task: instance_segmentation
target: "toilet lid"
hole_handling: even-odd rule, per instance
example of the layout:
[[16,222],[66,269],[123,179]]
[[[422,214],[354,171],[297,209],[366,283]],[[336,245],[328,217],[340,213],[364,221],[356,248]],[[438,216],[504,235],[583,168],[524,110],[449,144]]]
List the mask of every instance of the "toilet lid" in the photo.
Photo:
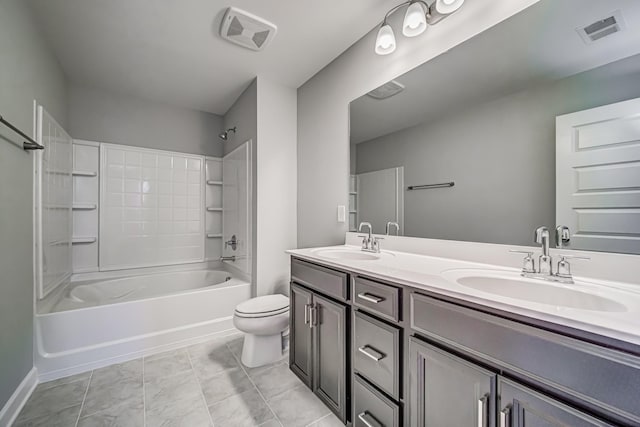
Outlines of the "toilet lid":
[[254,315],[268,316],[280,314],[287,311],[289,307],[289,300],[286,296],[279,294],[270,295],[253,298],[244,302],[239,304],[236,308],[236,313],[240,315],[247,315],[256,316]]

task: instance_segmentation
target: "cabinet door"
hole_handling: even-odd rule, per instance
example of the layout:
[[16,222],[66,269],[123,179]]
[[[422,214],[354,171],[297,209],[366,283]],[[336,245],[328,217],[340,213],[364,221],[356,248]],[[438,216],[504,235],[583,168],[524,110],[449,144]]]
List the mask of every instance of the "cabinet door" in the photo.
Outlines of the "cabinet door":
[[612,426],[612,425],[591,417],[552,398],[543,395],[511,381],[500,378],[499,383],[499,418],[498,427],[579,427]]
[[292,283],[291,287],[290,298],[290,368],[307,386],[311,387],[313,355],[312,350],[312,331],[310,325],[310,309],[312,302],[312,293],[304,288]]
[[336,303],[314,293],[313,300],[313,311],[312,319],[314,335],[314,371],[313,390],[324,403],[330,407],[342,421],[346,420],[347,401],[346,396],[346,381],[347,377],[346,368],[347,353],[346,346],[346,333],[348,329],[347,320],[347,309],[344,305]]
[[443,427],[472,426],[485,427],[495,425],[493,406],[494,399],[492,391],[495,387],[495,374],[478,366],[415,339],[411,337],[409,358],[410,368],[410,414],[412,427],[433,426]]

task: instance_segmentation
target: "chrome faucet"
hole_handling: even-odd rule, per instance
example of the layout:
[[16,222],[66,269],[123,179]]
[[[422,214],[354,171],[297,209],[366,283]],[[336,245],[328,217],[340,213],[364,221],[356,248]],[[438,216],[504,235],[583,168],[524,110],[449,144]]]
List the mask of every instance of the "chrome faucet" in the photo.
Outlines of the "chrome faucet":
[[[549,232],[547,227],[541,226],[535,230],[534,241],[541,245],[542,252],[539,258],[537,270],[532,251],[510,250],[510,252],[527,254],[523,260],[523,266],[521,274],[524,277],[569,284],[573,284],[573,279],[571,274],[570,265],[567,259],[589,260],[589,257],[559,254],[560,260],[557,265],[556,273],[553,273],[552,264],[552,258],[549,251]],[[568,242],[570,234],[568,227],[562,226],[556,227],[556,235],[559,248]]]
[[368,235],[357,236],[363,238],[361,250],[369,252],[373,252],[378,253],[380,252],[380,245],[379,241],[383,239],[372,235],[372,225],[368,222],[361,222],[358,228],[358,232],[362,232],[363,227],[368,227]]
[[560,225],[556,227],[556,248],[563,248],[569,246],[570,242],[570,229],[566,226]]
[[535,235],[534,239],[536,243],[541,244],[542,253],[539,258],[538,273],[552,275],[552,261],[549,255],[549,232],[547,227],[542,226],[535,229]]
[[395,227],[396,231],[396,236],[400,235],[399,234],[399,224],[396,222],[387,222],[386,227],[386,234],[387,236],[390,235],[390,229],[391,227]]

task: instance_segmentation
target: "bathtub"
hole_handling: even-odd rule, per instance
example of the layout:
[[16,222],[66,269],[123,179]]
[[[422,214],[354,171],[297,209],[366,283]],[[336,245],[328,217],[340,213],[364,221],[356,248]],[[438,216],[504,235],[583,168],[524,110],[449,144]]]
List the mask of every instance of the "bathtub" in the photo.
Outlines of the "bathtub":
[[236,332],[232,323],[234,307],[251,297],[251,284],[226,271],[218,270],[192,270],[167,272],[71,283],[57,295],[47,311],[36,315],[35,324],[36,350],[36,364],[40,381],[47,381],[153,353],[201,341],[219,335]]

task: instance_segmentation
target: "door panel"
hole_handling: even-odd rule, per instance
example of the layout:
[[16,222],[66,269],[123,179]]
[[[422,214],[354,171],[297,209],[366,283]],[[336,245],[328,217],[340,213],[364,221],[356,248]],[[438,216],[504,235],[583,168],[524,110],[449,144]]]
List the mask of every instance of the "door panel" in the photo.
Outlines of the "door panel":
[[410,372],[410,407],[411,427],[434,426],[492,426],[495,422],[492,409],[494,400],[492,391],[495,380],[495,374],[480,367],[411,337],[409,354]]
[[308,309],[312,303],[312,292],[292,283],[290,297],[290,368],[307,386],[311,386],[313,356],[312,349],[312,332],[309,322],[309,313]]
[[347,307],[329,300],[318,295],[314,294],[313,299],[314,310],[312,318],[314,335],[314,370],[313,391],[344,421],[346,417],[346,409],[347,405],[346,396],[346,332],[348,328],[346,323],[347,317]]
[[499,382],[500,408],[499,427],[577,427],[612,426],[612,425],[592,417],[549,397],[545,396],[518,384],[500,377]]
[[556,223],[569,226],[572,232],[571,248],[615,252],[640,253],[640,165],[640,99],[635,99],[556,117]]

